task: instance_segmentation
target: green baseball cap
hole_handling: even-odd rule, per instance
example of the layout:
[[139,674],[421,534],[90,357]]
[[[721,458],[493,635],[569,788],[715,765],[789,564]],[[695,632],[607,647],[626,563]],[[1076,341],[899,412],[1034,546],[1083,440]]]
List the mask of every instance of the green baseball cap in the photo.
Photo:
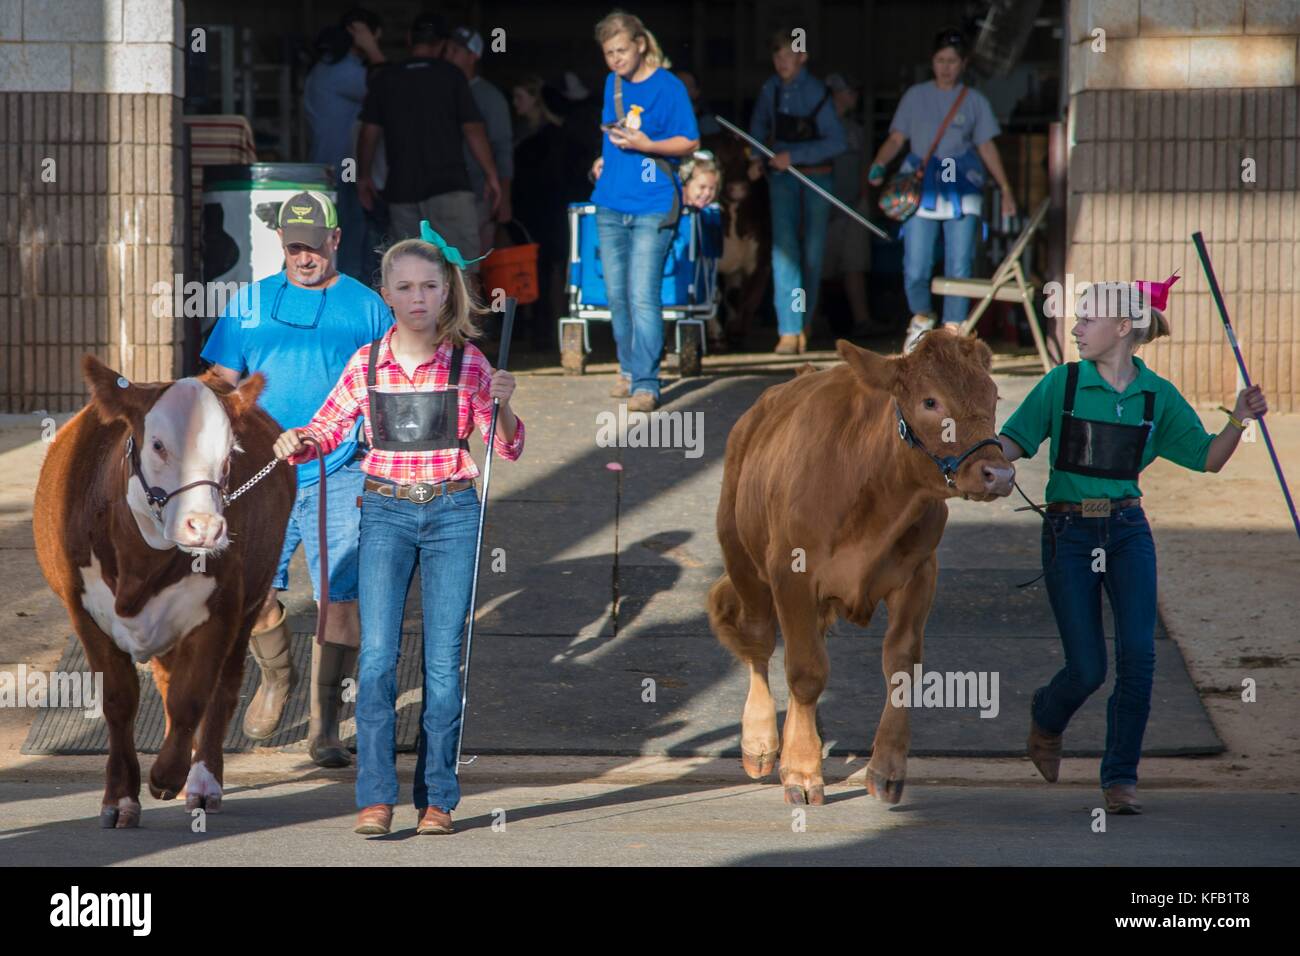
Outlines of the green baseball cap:
[[316,249],[322,246],[332,230],[338,227],[338,219],[335,206],[327,196],[315,190],[297,193],[282,203],[277,219],[278,228],[282,231],[282,244],[301,243]]

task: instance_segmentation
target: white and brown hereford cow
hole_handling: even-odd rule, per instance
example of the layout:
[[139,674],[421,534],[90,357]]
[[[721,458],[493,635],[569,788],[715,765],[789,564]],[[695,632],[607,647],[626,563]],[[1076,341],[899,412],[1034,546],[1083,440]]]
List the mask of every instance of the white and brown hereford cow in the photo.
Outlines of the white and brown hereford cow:
[[257,373],[235,389],[211,374],[167,383],[132,384],[89,354],[82,367],[92,395],[88,405],[56,433],[41,471],[34,502],[33,527],[37,556],[48,583],[65,604],[92,670],[102,672],[109,747],[101,826],[122,828],[139,825],[140,768],[132,734],[140,695],[134,662],[151,661],[155,682],[165,704],[166,736],[149,775],[149,791],[158,799],[172,799],[184,790],[188,808],[221,809],[222,743],[237,702],[249,634],[274,573],[295,490],[294,471],[279,467],[226,509],[224,489],[237,487],[273,458],[272,446],[281,429],[256,403],[265,379]]
[[[830,669],[824,634],[837,616],[865,627],[882,600],[889,611],[882,660],[887,685],[886,702],[874,741],[866,780],[871,794],[893,804],[901,798],[910,739],[908,711],[890,703],[888,679],[922,661],[923,632],[937,580],[936,549],[946,525],[948,497],[988,500],[1010,493],[1015,473],[994,436],[996,387],[990,375],[991,353],[982,342],[944,332],[928,334],[910,356],[884,357],[840,340],[837,347],[846,364],[802,375],[766,390],[729,432],[717,524],[726,572],[711,588],[708,605],[711,626],[719,640],[750,667],[750,686],[742,717],[741,746],[745,770],[756,779],[767,775],[779,761],[786,802],[823,804],[822,745],[816,727],[816,708]],[[789,699],[782,742],[767,676],[779,622],[783,638]]]

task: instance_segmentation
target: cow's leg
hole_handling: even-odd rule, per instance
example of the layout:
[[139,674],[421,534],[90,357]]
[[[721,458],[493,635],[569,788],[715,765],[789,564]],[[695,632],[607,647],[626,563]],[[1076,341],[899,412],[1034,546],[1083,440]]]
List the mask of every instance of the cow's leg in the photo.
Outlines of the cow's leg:
[[824,635],[825,629],[818,613],[815,598],[809,585],[802,581],[780,582],[775,589],[775,604],[784,642],[786,678],[789,691],[780,771],[786,803],[820,805],[824,803],[824,782],[822,776],[822,743],[816,727],[816,705],[827,681],[829,664]]
[[233,626],[216,613],[184,638],[173,650],[162,656],[162,663],[169,675],[165,705],[168,717],[168,731],[149,773],[149,790],[155,798],[166,800],[175,798],[185,786],[193,754],[192,749],[196,733],[206,711],[233,641]]
[[103,673],[103,713],[108,729],[109,754],[106,767],[106,782],[99,818],[103,828],[130,828],[138,826],[141,813],[139,800],[140,768],[134,741],[134,726],[139,700],[139,681],[131,657],[120,650],[87,613],[77,608],[71,612],[72,623],[85,651],[87,661],[93,673]]
[[761,779],[775,768],[780,749],[775,706],[769,684],[769,661],[775,647],[775,617],[770,591],[753,573],[738,573],[736,581],[726,573],[714,584],[709,593],[708,608],[712,628],[722,644],[750,667],[749,689],[742,714],[741,750],[744,769],[752,779]]
[[185,782],[186,810],[202,809],[210,813],[221,812],[223,796],[224,766],[224,740],[237,705],[252,622],[247,620],[241,628],[239,637],[227,654],[215,688],[200,723],[189,774]]
[[882,664],[886,682],[885,706],[873,743],[872,756],[865,773],[868,792],[883,802],[895,804],[900,801],[905,781],[907,758],[910,742],[910,714],[907,706],[894,707],[891,698],[892,676],[901,672],[912,674],[914,665],[922,661],[924,625],[933,600],[937,578],[937,560],[932,553],[918,568],[908,583],[887,595],[885,601],[888,613],[888,625],[883,644]]

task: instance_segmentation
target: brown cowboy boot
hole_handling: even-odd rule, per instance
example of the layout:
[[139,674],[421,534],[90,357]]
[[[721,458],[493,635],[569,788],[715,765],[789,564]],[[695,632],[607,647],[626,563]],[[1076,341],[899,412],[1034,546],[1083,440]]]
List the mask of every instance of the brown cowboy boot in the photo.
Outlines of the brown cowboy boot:
[[1038,726],[1031,716],[1030,723],[1030,730],[1027,741],[1028,756],[1045,779],[1049,782],[1057,782],[1063,745],[1063,735],[1051,735]]
[[279,617],[275,624],[261,631],[255,629],[250,636],[249,647],[260,668],[260,683],[246,710],[242,730],[252,740],[266,740],[276,732],[296,679],[291,652],[286,608],[279,603]]
[[390,833],[393,811],[393,806],[384,804],[375,804],[362,809],[358,814],[357,822],[354,828],[355,833],[366,835],[381,835]]
[[359,649],[331,643],[319,644],[313,640],[312,653],[312,681],[310,693],[310,720],[308,734],[310,756],[318,766],[330,768],[346,767],[352,763],[351,755],[338,736],[339,715],[342,707],[342,680],[352,676]]
[[450,834],[454,832],[451,814],[436,807],[431,806],[424,809],[421,813],[419,822],[417,826],[417,834]]
[[775,354],[788,355],[797,354],[801,351],[799,345],[799,335],[789,334],[791,335],[780,335],[778,342],[774,350]]
[[1137,794],[1137,788],[1135,784],[1114,784],[1109,787],[1103,788],[1103,794],[1106,801],[1106,808],[1108,813],[1127,815],[1140,814],[1142,810]]

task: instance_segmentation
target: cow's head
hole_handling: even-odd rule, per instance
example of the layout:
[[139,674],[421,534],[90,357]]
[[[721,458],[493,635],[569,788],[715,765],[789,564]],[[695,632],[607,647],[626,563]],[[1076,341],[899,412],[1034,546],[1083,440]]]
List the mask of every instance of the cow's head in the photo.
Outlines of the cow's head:
[[[995,420],[997,389],[990,375],[992,354],[986,345],[976,339],[940,331],[924,336],[915,351],[905,356],[885,357],[840,340],[836,348],[862,383],[891,395],[890,425],[897,425],[900,414],[905,425],[894,440],[902,442],[905,431],[917,446],[913,451],[922,480],[943,493],[985,501],[1010,494],[1016,472],[996,441]],[[938,459],[952,461],[962,458],[948,480]],[[995,442],[976,447],[991,437]]]
[[[256,373],[236,389],[218,385],[212,376],[182,379],[175,382],[134,384],[90,354],[83,359],[83,373],[91,391],[93,405],[102,421],[125,421],[138,458],[141,478],[131,475],[132,462],[126,462],[129,476],[125,497],[147,542],[156,549],[176,547],[193,554],[218,552],[228,545],[222,489],[229,478],[232,454],[240,450],[232,425],[255,404],[264,386],[264,376]],[[169,495],[165,503],[150,503],[146,484]]]

